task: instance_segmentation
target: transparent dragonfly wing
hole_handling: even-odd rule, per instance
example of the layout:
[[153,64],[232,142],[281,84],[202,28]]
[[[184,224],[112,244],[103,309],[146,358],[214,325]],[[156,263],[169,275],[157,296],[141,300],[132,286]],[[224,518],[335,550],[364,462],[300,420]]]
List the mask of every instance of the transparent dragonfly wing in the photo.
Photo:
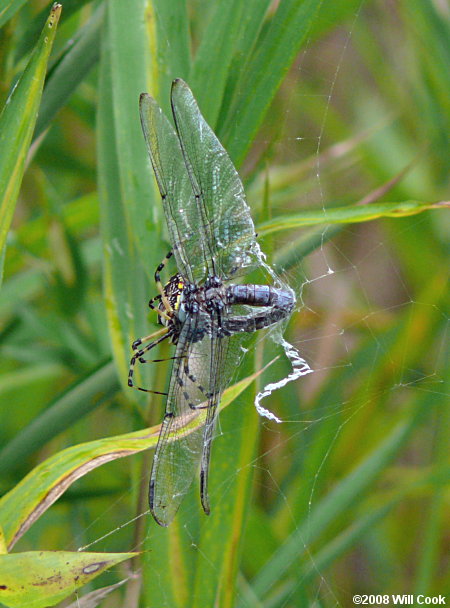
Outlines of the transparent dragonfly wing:
[[150,486],[150,506],[152,514],[161,525],[168,526],[174,517],[201,464],[201,500],[205,512],[209,514],[208,479],[211,444],[214,434],[219,404],[223,392],[235,371],[242,352],[240,348],[242,334],[221,338],[212,338],[207,334],[199,341],[193,343],[193,337],[203,321],[197,317],[192,317],[185,322],[177,346],[164,419],[153,463]]
[[[165,414],[153,462],[149,494],[150,509],[154,517],[161,525],[166,526],[171,522],[198,469],[203,447],[203,425],[205,409],[193,409],[208,403],[200,380],[194,382],[190,377],[204,366],[203,355],[198,352],[201,342],[193,343],[193,336],[198,327],[199,319],[191,316],[184,325],[178,340],[169,388]],[[207,337],[202,341],[208,341]]]
[[218,139],[201,114],[192,92],[184,81],[177,79],[172,83],[171,101],[175,124],[196,204],[200,237],[202,241],[202,248],[207,258],[208,274],[218,276],[224,280],[247,273],[260,264],[260,251],[255,239],[255,230],[241,180],[230,158]]
[[201,460],[200,477],[200,486],[201,500],[204,511],[209,515],[210,509],[208,490],[209,469],[211,453],[211,446],[215,431],[218,409],[223,392],[230,382],[232,377],[235,372],[240,360],[242,352],[240,346],[242,339],[242,335],[234,334],[236,335],[219,338],[212,337],[209,342],[210,356],[210,364],[209,373],[211,389],[211,397],[207,410],[203,436],[203,447]]
[[178,137],[173,127],[157,103],[150,95],[143,93],[140,98],[140,110],[141,124],[158,186],[161,195],[169,236],[178,268],[181,274],[191,282],[204,278],[207,268],[206,254],[204,250],[204,240],[198,230],[199,221],[197,208],[192,188],[187,172]]

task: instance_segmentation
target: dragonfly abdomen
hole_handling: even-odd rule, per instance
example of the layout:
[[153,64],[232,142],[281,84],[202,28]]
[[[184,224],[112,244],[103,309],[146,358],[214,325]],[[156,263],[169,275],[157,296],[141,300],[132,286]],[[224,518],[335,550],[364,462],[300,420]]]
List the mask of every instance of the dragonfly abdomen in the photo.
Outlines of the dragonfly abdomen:
[[231,305],[235,305],[239,304],[260,307],[265,309],[252,314],[231,316],[224,320],[224,331],[231,334],[239,332],[253,332],[269,326],[281,320],[289,315],[293,310],[295,303],[293,291],[280,289],[267,285],[234,285],[227,288],[227,304]]
[[261,285],[248,284],[244,285],[235,285],[227,287],[227,303],[232,305],[235,304],[241,304],[253,306],[274,307],[286,310],[286,314],[292,311],[295,301],[292,291],[288,290],[279,289],[269,285]]

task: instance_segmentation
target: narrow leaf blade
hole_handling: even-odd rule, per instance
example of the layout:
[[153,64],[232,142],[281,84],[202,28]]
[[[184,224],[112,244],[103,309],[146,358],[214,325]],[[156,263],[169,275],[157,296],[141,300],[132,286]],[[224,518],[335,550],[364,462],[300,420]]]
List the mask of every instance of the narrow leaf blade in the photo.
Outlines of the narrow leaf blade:
[[61,4],[54,4],[34,51],[19,81],[8,99],[0,117],[0,165],[0,257],[3,255],[7,237],[22,179],[25,167],[26,158],[36,122],[46,71],[48,59],[51,51],[56,32],[56,28],[61,12]]

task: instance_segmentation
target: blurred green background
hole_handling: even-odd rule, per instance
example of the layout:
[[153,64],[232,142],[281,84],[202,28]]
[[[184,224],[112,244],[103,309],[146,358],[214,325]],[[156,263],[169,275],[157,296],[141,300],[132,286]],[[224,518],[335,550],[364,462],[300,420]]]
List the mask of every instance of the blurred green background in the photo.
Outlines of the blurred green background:
[[[352,594],[448,594],[449,490],[448,213],[439,208],[412,215],[351,224],[350,214],[339,223],[311,222],[310,211],[385,202],[441,202],[448,198],[449,155],[449,10],[445,3],[424,0],[321,2],[310,0],[181,2],[133,0],[129,2],[65,0],[56,35],[34,135],[6,249],[0,305],[2,368],[0,379],[0,491],[8,492],[38,463],[69,446],[140,429],[162,420],[163,401],[126,389],[130,342],[150,331],[154,320],[147,307],[154,270],[169,248],[162,213],[139,124],[138,96],[148,90],[167,112],[171,79],[183,77],[242,175],[262,247],[281,276],[295,289],[300,301],[285,333],[316,372],[274,393],[264,404],[286,422],[279,425],[258,418],[253,407],[254,384],[222,412],[218,436],[213,444],[210,518],[202,515],[195,485],[171,528],[160,530],[146,512],[146,488],[153,451],[108,463],[77,480],[22,538],[13,551],[41,550],[144,551],[140,559],[117,566],[77,592],[79,598],[96,587],[110,585],[137,571],[140,575],[108,595],[100,606],[236,606],[243,607],[352,606]],[[0,107],[24,69],[50,10],[51,3],[0,2]],[[258,337],[236,378],[244,377],[280,353],[271,340]],[[161,364],[145,370],[144,384],[164,391],[169,370]],[[290,372],[282,358],[262,375],[261,386]],[[0,160],[11,152],[8,142],[2,141]],[[269,221],[275,225],[274,232],[263,231]]]

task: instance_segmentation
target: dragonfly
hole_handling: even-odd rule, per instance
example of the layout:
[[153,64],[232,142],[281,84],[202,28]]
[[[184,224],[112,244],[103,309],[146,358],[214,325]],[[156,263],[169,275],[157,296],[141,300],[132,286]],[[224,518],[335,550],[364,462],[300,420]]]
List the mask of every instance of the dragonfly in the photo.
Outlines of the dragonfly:
[[[175,129],[155,100],[147,93],[141,94],[139,103],[141,124],[163,206],[171,249],[155,271],[156,296],[150,300],[149,306],[156,311],[161,329],[134,342],[127,385],[145,392],[159,393],[136,385],[134,377],[135,364],[148,362],[147,353],[166,339],[175,346],[168,392],[164,416],[154,457],[149,486],[149,506],[155,521],[162,526],[168,526],[173,519],[199,468],[200,470],[200,497],[204,512],[209,515],[208,478],[212,443],[222,394],[230,382],[242,355],[244,337],[287,318],[295,307],[295,295],[288,287],[263,284],[244,284],[243,277],[266,264],[256,239],[255,229],[240,178],[228,154],[202,115],[192,92],[184,80],[176,79],[172,84],[170,101]],[[178,270],[164,286],[161,280],[161,272],[173,256]]]

